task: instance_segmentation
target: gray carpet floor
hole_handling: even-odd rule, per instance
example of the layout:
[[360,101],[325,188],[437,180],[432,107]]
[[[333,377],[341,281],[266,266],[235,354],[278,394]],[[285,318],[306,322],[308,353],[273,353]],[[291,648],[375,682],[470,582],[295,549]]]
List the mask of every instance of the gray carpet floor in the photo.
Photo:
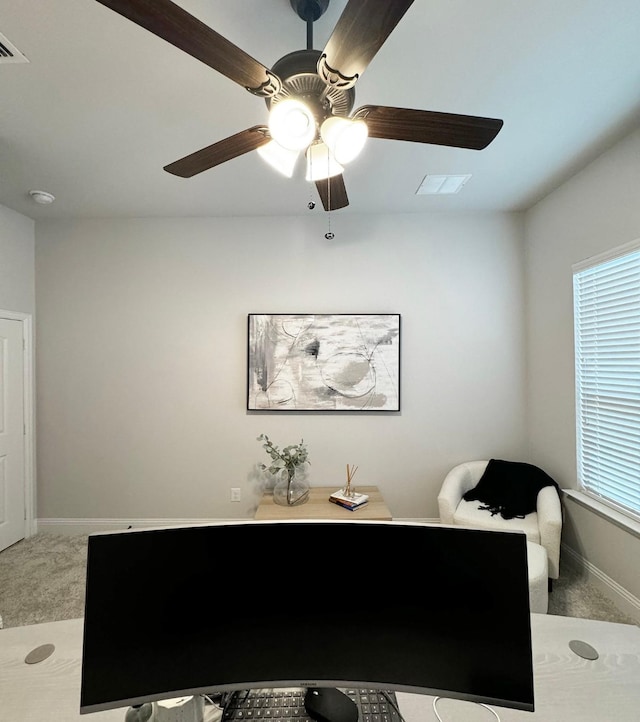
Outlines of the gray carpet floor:
[[0,552],[0,612],[5,628],[75,618],[83,616],[87,549],[87,535],[69,536],[46,534],[36,534]]
[[[0,614],[5,628],[82,617],[84,609],[85,575],[87,535],[67,536],[48,534],[38,534],[16,544],[0,553]],[[549,614],[634,624],[635,620],[624,614],[601,592],[586,580],[585,575],[569,565],[561,565],[561,577],[555,581],[549,599]]]

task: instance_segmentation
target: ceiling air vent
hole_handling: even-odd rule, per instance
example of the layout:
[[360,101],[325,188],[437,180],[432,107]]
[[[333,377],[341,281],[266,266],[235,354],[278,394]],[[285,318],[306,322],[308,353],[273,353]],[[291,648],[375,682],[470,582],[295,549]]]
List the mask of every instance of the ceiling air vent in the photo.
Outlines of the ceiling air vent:
[[27,63],[30,61],[0,32],[0,64],[15,63]]
[[471,177],[471,174],[463,175],[429,175],[425,176],[421,184],[416,191],[416,194],[453,194],[458,193]]

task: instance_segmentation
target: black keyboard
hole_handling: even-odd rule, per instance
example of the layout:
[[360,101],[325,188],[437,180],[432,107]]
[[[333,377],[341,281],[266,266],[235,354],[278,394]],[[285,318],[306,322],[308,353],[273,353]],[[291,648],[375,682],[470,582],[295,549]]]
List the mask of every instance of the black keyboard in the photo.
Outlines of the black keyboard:
[[[304,706],[305,689],[293,688],[289,689],[270,689],[250,690],[231,694],[224,707],[222,722],[310,722],[311,719]],[[401,722],[397,709],[397,701],[394,692],[369,689],[344,689],[343,691],[352,699],[358,708],[358,722]]]

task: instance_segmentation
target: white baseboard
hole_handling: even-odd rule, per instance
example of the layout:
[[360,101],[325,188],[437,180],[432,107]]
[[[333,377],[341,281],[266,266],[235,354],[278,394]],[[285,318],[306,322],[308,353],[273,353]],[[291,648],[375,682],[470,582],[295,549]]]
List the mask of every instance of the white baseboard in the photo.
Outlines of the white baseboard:
[[[157,519],[87,518],[42,518],[37,520],[36,531],[42,533],[51,533],[64,535],[87,534],[98,532],[115,531],[127,529],[149,528],[213,523],[223,521],[238,521],[238,519],[209,519],[165,518]],[[420,523],[439,523],[439,519],[417,518],[411,519],[399,519],[395,520]]]
[[587,574],[589,582],[595,586],[623,612],[640,624],[640,599],[635,596],[574,550],[562,543],[561,552],[564,561]]
[[205,524],[223,521],[232,521],[231,519],[179,518],[138,519],[106,518],[42,518],[37,520],[37,532],[68,535],[125,530],[131,528],[136,529]]

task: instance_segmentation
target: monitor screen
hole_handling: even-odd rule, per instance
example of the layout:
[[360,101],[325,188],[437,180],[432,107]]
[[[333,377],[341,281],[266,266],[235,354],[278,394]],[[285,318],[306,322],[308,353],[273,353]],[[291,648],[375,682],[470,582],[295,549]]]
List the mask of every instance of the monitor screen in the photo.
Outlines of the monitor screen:
[[534,702],[530,620],[525,535],[415,523],[347,521],[252,521],[98,534],[89,536],[80,711],[84,713],[191,694],[268,687],[361,687],[438,695],[532,711]]

